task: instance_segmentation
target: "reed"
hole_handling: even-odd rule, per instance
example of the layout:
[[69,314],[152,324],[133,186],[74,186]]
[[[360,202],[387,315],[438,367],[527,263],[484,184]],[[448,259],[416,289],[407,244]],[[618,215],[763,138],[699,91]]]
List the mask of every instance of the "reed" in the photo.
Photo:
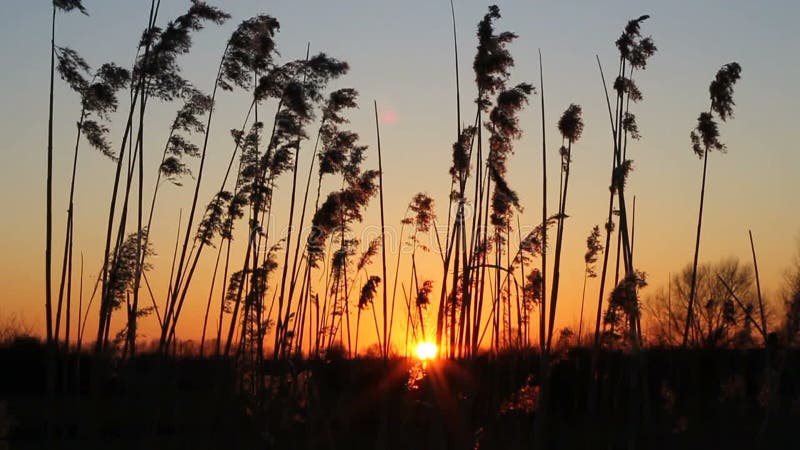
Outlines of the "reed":
[[699,157],[703,159],[703,168],[700,195],[700,205],[699,209],[692,270],[692,279],[687,313],[682,342],[683,347],[687,346],[693,319],[697,279],[697,271],[706,183],[708,156],[711,151],[725,152],[726,147],[719,139],[719,128],[714,114],[723,122],[732,117],[734,104],[733,97],[733,87],[741,75],[741,67],[736,61],[722,66],[709,86],[711,104],[709,112],[704,112],[699,115],[697,127],[690,133],[693,152]]
[[53,180],[53,158],[54,92],[55,64],[57,53],[55,41],[56,19],[58,12],[69,12],[76,9],[87,16],[87,11],[82,4],[82,0],[53,0],[52,5],[51,34],[49,91],[47,141],[46,198],[46,224],[45,247],[45,304],[46,336],[48,344],[54,344],[57,339],[54,334],[52,299],[52,252]]
[[595,264],[597,261],[599,253],[603,251],[603,246],[600,240],[601,233],[598,225],[595,225],[587,238],[586,243],[587,249],[584,258],[585,266],[581,302],[578,335],[578,346],[580,346],[582,337],[583,321],[587,281],[590,278],[596,278],[597,274],[595,270]]
[[79,95],[81,107],[77,124],[77,131],[72,163],[65,232],[63,258],[56,313],[54,339],[57,344],[59,339],[63,302],[66,296],[66,318],[64,344],[68,348],[69,344],[72,285],[72,260],[74,225],[74,200],[81,136],[85,137],[88,143],[102,154],[113,160],[114,156],[107,136],[109,132],[109,115],[118,109],[117,91],[127,86],[130,76],[129,72],[111,63],[104,64],[88,77],[90,70],[88,64],[73,49],[58,47],[57,52],[58,63],[57,69],[62,79]]

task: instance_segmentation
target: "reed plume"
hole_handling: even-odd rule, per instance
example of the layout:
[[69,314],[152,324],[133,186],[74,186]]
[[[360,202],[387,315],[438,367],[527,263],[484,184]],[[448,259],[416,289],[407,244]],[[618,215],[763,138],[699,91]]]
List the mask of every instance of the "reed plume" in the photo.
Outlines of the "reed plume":
[[584,255],[585,268],[579,320],[578,341],[579,346],[582,338],[583,315],[587,281],[590,278],[596,278],[597,276],[595,265],[599,255],[604,249],[601,239],[601,234],[599,226],[595,224],[586,240],[586,251]]

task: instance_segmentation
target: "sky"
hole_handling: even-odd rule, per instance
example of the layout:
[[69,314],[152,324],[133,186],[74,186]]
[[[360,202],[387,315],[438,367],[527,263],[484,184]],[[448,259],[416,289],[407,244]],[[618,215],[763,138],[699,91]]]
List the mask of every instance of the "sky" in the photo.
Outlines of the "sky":
[[[794,22],[800,11],[796,1],[537,1],[498,1],[502,16],[495,27],[520,35],[509,48],[516,61],[511,82],[529,81],[539,90],[537,49],[542,49],[550,178],[550,210],[556,209],[558,148],[556,121],[571,102],[583,106],[585,126],[583,137],[574,147],[568,200],[558,326],[577,326],[586,237],[594,224],[603,224],[607,202],[611,146],[607,109],[594,55],[600,56],[608,78],[617,57],[614,43],[628,19],[650,14],[642,33],[652,35],[659,50],[636,79],[645,97],[634,109],[643,138],[628,149],[635,168],[629,179],[627,197],[636,196],[636,258],[638,268],[648,273],[650,286],[641,293],[645,299],[692,259],[703,162],[692,152],[688,136],[699,113],[708,109],[708,85],[719,67],[734,60],[742,65],[742,78],[735,88],[735,117],[720,127],[728,152],[710,154],[700,261],[715,261],[732,255],[750,264],[748,229],[754,234],[764,292],[777,301],[783,274],[798,249],[800,217],[796,193],[800,191],[800,161],[793,112],[800,99],[800,61],[796,55],[800,35]],[[426,192],[436,200],[440,221],[445,221],[456,118],[452,27],[449,1],[384,1],[229,0],[211,2],[233,16],[224,26],[210,26],[195,35],[192,51],[180,60],[184,76],[199,88],[209,92],[228,36],[243,19],[266,13],[279,19],[282,28],[276,39],[283,61],[304,57],[306,45],[348,62],[352,70],[330,88],[355,87],[360,93],[360,108],[350,113],[351,127],[370,148],[365,166],[376,167],[373,100],[380,109],[387,225],[396,237],[408,202],[416,192]],[[6,62],[0,92],[0,188],[4,212],[0,217],[0,318],[14,315],[36,331],[44,328],[45,171],[51,10],[47,1],[4,0],[0,28],[0,57]],[[129,67],[150,8],[147,0],[85,0],[90,16],[73,13],[57,16],[56,43],[78,50],[93,67],[109,61]],[[75,269],[84,257],[84,295],[87,299],[102,262],[102,244],[115,166],[86,145],[79,161],[75,224]],[[538,94],[520,116],[523,134],[509,163],[508,183],[519,193],[524,209],[519,217],[523,230],[539,222],[541,207],[541,117]],[[57,78],[55,91],[54,228],[54,274],[59,274],[71,159],[78,109],[77,97]],[[179,211],[186,215],[194,184],[188,179],[182,188],[164,184],[151,237],[156,253],[150,278],[158,300],[164,300]],[[203,206],[219,187],[232,147],[228,130],[240,127],[249,104],[246,92],[220,93],[209,140],[208,167],[199,200]],[[456,0],[455,4],[463,116],[473,116],[475,89],[471,64],[476,44],[475,28],[489,3]],[[146,120],[145,192],[151,190],[159,153],[178,104],[152,104]],[[183,339],[198,338],[216,251],[205,253],[177,334]],[[283,177],[276,192],[274,224],[280,230],[287,222],[290,178]],[[188,0],[163,0],[160,24],[186,11]],[[430,253],[419,260],[426,278],[441,279],[439,257]],[[118,146],[128,105],[123,98],[110,137]],[[381,223],[376,200],[365,214],[365,236]],[[300,174],[307,173],[313,141],[301,146]],[[157,336],[155,318],[148,318],[142,328],[145,340]],[[597,282],[589,282],[587,302],[596,306]],[[90,311],[88,330],[96,323],[96,310]],[[378,274],[379,263],[369,269]]]

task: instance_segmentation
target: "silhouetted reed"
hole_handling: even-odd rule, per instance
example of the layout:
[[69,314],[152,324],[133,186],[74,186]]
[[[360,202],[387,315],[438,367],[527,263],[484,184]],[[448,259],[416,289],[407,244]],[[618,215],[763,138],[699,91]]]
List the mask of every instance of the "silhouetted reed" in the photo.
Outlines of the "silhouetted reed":
[[[69,12],[78,9],[82,14],[89,15],[80,0],[53,0],[52,5],[50,63],[49,100],[46,160],[47,158],[46,181],[46,225],[45,248],[45,303],[46,337],[48,344],[54,344],[58,338],[54,334],[52,299],[52,223],[53,207],[52,202],[53,192],[53,134],[54,86],[56,54],[63,55],[66,49],[57,51],[55,40],[56,17],[58,11]],[[59,70],[63,75],[70,73],[62,68],[62,57],[59,57]],[[83,59],[67,59],[67,61],[80,63]],[[77,69],[89,69],[85,62],[82,66],[78,65]],[[65,78],[71,87],[75,88],[69,78]]]
[[107,136],[109,129],[107,125],[110,113],[116,111],[118,104],[117,91],[125,87],[129,80],[129,72],[111,63],[106,63],[99,68],[88,78],[90,67],[74,50],[58,46],[57,51],[58,64],[57,69],[60,76],[80,97],[81,108],[77,125],[77,134],[73,156],[65,232],[64,249],[54,332],[53,336],[56,343],[59,339],[63,302],[66,295],[66,318],[64,338],[65,346],[69,346],[71,325],[72,261],[74,226],[74,196],[81,136],[93,147],[109,158],[115,159]]
[[[323,175],[342,172],[350,148],[355,145],[358,136],[351,132],[339,130],[338,126],[348,122],[341,114],[345,109],[356,107],[357,91],[345,88],[331,92],[327,100],[321,108],[322,116],[309,168],[295,247],[290,280],[288,299],[292,301],[300,273],[301,260],[307,262],[302,272],[302,280],[295,319],[293,324],[293,328],[296,339],[295,354],[301,355],[303,338],[306,334],[306,322],[310,300],[311,287],[310,278],[312,265],[308,264],[309,260],[304,247],[302,257],[300,252],[312,175],[314,170],[314,162],[319,158],[319,174],[315,207],[315,213],[319,206],[320,195]],[[323,149],[318,153],[320,141]],[[309,354],[312,347],[309,343]],[[287,310],[291,310],[290,305]]]
[[[146,102],[149,95],[166,102],[182,96],[191,98],[197,94],[182,77],[177,62],[177,57],[189,51],[192,43],[191,32],[203,29],[203,22],[209,22],[219,25],[225,22],[230,16],[218,9],[198,1],[193,1],[188,12],[172,21],[162,30],[151,26],[143,38],[146,47],[152,46],[152,51],[135,66],[140,78],[147,81],[140,106],[138,144],[138,193],[137,226],[140,231],[143,226],[144,146],[142,141]],[[200,155],[200,165],[197,175],[196,193],[202,179],[205,159],[206,144],[204,142]],[[213,109],[214,93],[210,100],[200,98],[201,109],[208,110],[208,121],[206,128],[210,127],[211,112]],[[134,291],[134,310],[138,307],[139,285],[141,275],[137,275]],[[197,193],[195,197],[187,223],[189,229],[194,219]],[[172,313],[171,305],[166,305],[165,320]],[[131,320],[135,335],[135,314]],[[190,147],[185,149],[190,152],[195,149]],[[178,265],[183,263],[183,255]],[[142,264],[145,257],[142,252]],[[175,142],[180,145],[180,140]]]
[[561,158],[561,171],[563,175],[563,185],[559,194],[560,203],[557,217],[558,217],[552,284],[550,300],[549,322],[547,334],[546,349],[550,350],[554,328],[559,290],[561,253],[566,214],[566,205],[569,182],[570,168],[572,157],[572,145],[581,138],[583,127],[582,110],[579,105],[571,104],[562,115],[558,122],[558,127],[562,137],[562,145],[559,150]]
[[[345,284],[343,289],[338,289],[338,280],[334,284],[336,288],[334,294],[331,322],[328,331],[328,349],[332,344],[337,327],[336,320],[344,314],[348,321],[348,354],[352,350],[349,344],[350,328],[349,328],[347,275],[348,255],[348,243],[347,234],[350,230],[351,224],[363,220],[363,210],[378,190],[376,182],[380,172],[373,170],[362,171],[363,152],[366,147],[355,145],[355,139],[349,142],[353,144],[347,151],[347,159],[339,168],[342,173],[343,189],[329,193],[327,198],[317,210],[312,220],[312,228],[307,241],[308,263],[311,267],[317,267],[324,257],[325,242],[331,237],[339,237],[339,249],[334,256],[334,264],[338,260],[338,264],[333,265],[332,270],[338,268],[342,271],[341,278]],[[317,330],[317,343],[323,335],[327,318],[323,306],[322,324]],[[343,306],[343,310],[336,308],[337,301]],[[320,352],[319,344],[315,344],[315,352]],[[339,299],[342,290],[345,298]],[[320,177],[323,173],[322,163],[320,169]]]
[[647,285],[645,272],[638,271],[633,275],[627,276],[611,291],[608,308],[604,317],[604,324],[608,328],[604,335],[605,342],[612,345],[617,342],[624,343],[627,338],[630,344],[635,345],[636,341],[632,336],[640,336],[639,323],[640,310],[638,290]]
[[[494,21],[500,18],[499,7],[491,6],[477,28],[478,46],[473,65],[477,90],[475,122],[473,126],[461,127],[452,151],[453,161],[450,171],[453,188],[450,201],[456,205],[456,215],[451,229],[449,217],[446,239],[443,248],[443,280],[437,317],[436,342],[442,349],[445,337],[449,338],[446,347],[448,356],[465,355],[476,352],[480,333],[489,244],[488,230],[491,210],[491,222],[495,230],[491,239],[495,247],[495,291],[492,295],[495,302],[500,300],[500,271],[504,270],[499,263],[505,240],[499,239],[511,230],[510,221],[512,207],[520,208],[518,195],[506,182],[506,163],[513,150],[513,141],[520,137],[517,115],[533,91],[533,87],[525,82],[509,88],[507,84],[514,61],[506,46],[517,37],[513,32],[494,32]],[[467,182],[472,172],[473,149],[475,151],[475,189],[473,195],[475,211],[469,231],[467,227],[464,207],[467,201]],[[482,132],[484,127],[488,130],[490,147],[487,155],[483,155]],[[457,112],[460,117],[460,95],[457,88]],[[488,120],[483,124],[482,114],[488,114]],[[452,281],[447,282],[452,272]]]
[[[328,121],[341,124],[346,121],[337,114],[342,109],[355,104],[356,91],[348,90],[335,91],[324,103],[321,92],[330,81],[345,74],[348,69],[348,64],[328,57],[322,53],[307,60],[302,73],[304,82],[301,88],[304,92],[300,100],[294,100],[296,110],[308,123],[313,117],[312,105],[319,104],[322,111],[322,121],[318,135],[318,142],[322,135],[322,129]],[[299,159],[300,141],[298,137],[295,146],[294,164],[292,170],[292,190],[290,199],[289,220],[287,234],[287,250],[285,254],[278,303],[278,327],[275,342],[274,358],[286,354],[291,350],[290,346],[280,334],[287,334],[292,309],[296,280],[296,268],[292,267],[291,278],[287,278],[289,266],[289,246],[292,239]],[[301,242],[301,235],[310,180],[309,172],[301,217],[301,222],[295,247],[295,254],[293,266],[296,266]],[[285,295],[286,299],[285,313],[282,309]],[[299,317],[295,314],[295,329]],[[312,153],[312,167],[316,155]],[[289,99],[297,95],[288,95]],[[291,103],[287,108],[292,109]],[[289,284],[287,293],[287,279]],[[284,314],[282,320],[280,314]]]
[[[202,155],[205,155],[214,100],[218,87],[224,90],[232,90],[235,86],[245,90],[257,89],[251,79],[251,75],[264,69],[272,67],[275,51],[274,37],[279,27],[278,21],[270,16],[260,15],[244,21],[236,28],[229,39],[220,62],[212,93],[212,108],[209,112]],[[227,219],[223,220],[220,214],[212,214],[214,208],[207,208],[205,216],[213,223],[218,223],[217,230],[224,240],[232,238],[231,230],[233,217],[241,214],[240,210],[244,207],[243,197],[235,193],[230,196],[230,203]],[[194,253],[194,259],[185,280],[180,299],[177,301],[177,289],[173,291],[173,297],[170,303],[171,307],[178,301],[178,312],[183,304],[195,266],[206,243],[200,238],[198,248]],[[235,145],[229,166],[221,185],[219,197],[224,190],[237,150],[242,146],[241,131],[234,136]],[[188,242],[191,227],[187,225],[184,243],[184,250]],[[195,190],[195,203],[200,184],[198,180]],[[255,273],[259,263],[255,261],[251,273]],[[176,288],[180,286],[181,277],[177,277]],[[172,325],[173,333],[177,318],[177,313]],[[258,97],[254,96],[253,104],[257,102]],[[196,240],[203,235],[199,231]],[[260,264],[267,265],[266,259]],[[257,147],[258,140],[256,136],[255,141]],[[165,335],[162,331],[162,342]],[[214,205],[213,199],[210,207]],[[236,323],[234,317],[232,323]],[[237,191],[239,186],[237,180]]]
[[601,239],[601,234],[599,226],[595,225],[586,240],[587,249],[584,256],[585,267],[584,272],[584,279],[582,292],[580,313],[579,318],[578,341],[579,346],[582,338],[583,317],[586,289],[588,279],[597,277],[595,266],[599,255],[604,249]]
[[723,122],[732,117],[734,104],[733,97],[733,86],[739,79],[741,75],[741,67],[736,61],[722,66],[709,86],[711,104],[709,112],[702,112],[698,118],[698,123],[696,127],[689,135],[694,153],[703,159],[703,169],[700,198],[700,203],[693,261],[691,288],[682,344],[684,348],[688,343],[689,331],[692,325],[694,311],[697,271],[707,170],[708,156],[709,152],[714,150],[723,152],[727,149],[724,144],[719,141],[719,132],[718,125],[714,117],[715,112]]
[[[619,260],[622,255],[626,278],[635,277],[636,272],[634,267],[624,188],[627,177],[633,167],[632,162],[627,156],[629,137],[634,141],[642,138],[635,116],[630,110],[631,103],[637,103],[643,99],[643,93],[634,81],[634,73],[645,69],[649,58],[653,56],[657,50],[652,37],[641,35],[641,24],[651,16],[643,15],[629,21],[615,44],[619,52],[618,71],[613,83],[613,88],[616,94],[613,111],[599,59],[598,64],[607,102],[613,146],[611,178],[608,213],[605,225],[606,237],[605,241],[595,324],[595,347],[600,344],[602,310],[612,233],[617,229],[617,266],[615,278],[615,285],[619,278]],[[615,197],[617,198],[617,212],[619,219],[619,227],[613,222]],[[631,328],[637,329],[638,325]]]
[[[139,316],[152,312],[152,307],[134,311],[131,297],[139,264],[139,248],[143,248],[146,255],[154,254],[149,246],[142,246],[148,230],[144,229],[142,233],[132,233],[128,235],[115,257],[115,264],[111,265],[112,269],[109,273],[108,284],[108,307],[113,311],[124,305],[128,320],[133,313]],[[130,342],[128,338],[128,323],[119,335],[124,339],[125,347],[123,353],[134,350],[128,346]],[[111,320],[106,321],[103,339],[108,341],[110,332]],[[141,271],[147,271],[152,267],[146,262]]]
[[359,344],[358,346],[360,327],[360,317],[362,311],[368,308],[372,309],[374,321],[376,329],[376,337],[378,342],[381,342],[380,334],[378,325],[377,316],[375,312],[374,299],[377,294],[378,284],[382,281],[379,276],[372,275],[367,280],[363,286],[359,298],[356,325],[355,348],[355,356],[358,356]]
[[[433,280],[420,281],[417,266],[417,250],[428,252],[429,248],[420,237],[420,233],[430,233],[436,218],[433,199],[425,193],[416,193],[407,207],[411,214],[402,220],[403,225],[411,225],[412,231],[407,244],[411,249],[411,261],[409,269],[409,286],[416,301],[407,303],[407,323],[406,335],[408,335],[410,325],[416,343],[424,341],[426,337],[423,312],[430,304],[430,298],[433,288]],[[417,321],[414,320],[413,307],[416,308]],[[419,333],[417,327],[421,328]]]
[[[140,41],[140,49],[144,47],[144,53],[138,56],[133,73],[133,89],[131,105],[120,149],[111,201],[104,254],[103,281],[96,350],[101,352],[106,344],[102,338],[112,311],[108,308],[108,291],[107,287],[108,275],[116,261],[125,231],[127,219],[129,196],[133,179],[133,170],[134,162],[138,157],[138,189],[137,228],[140,234],[143,227],[142,215],[143,185],[143,142],[145,110],[148,97],[152,96],[163,101],[169,101],[181,95],[188,85],[180,74],[177,57],[188,52],[192,43],[191,34],[202,29],[205,22],[221,23],[228,17],[225,13],[202,2],[193,0],[188,12],[171,21],[164,30],[155,26],[158,11],[157,4],[152,3],[148,26]],[[111,249],[111,236],[114,223],[118,190],[121,179],[122,161],[133,123],[133,117],[136,106],[139,106],[139,124],[135,146],[131,144],[130,168],[126,173],[126,184],[121,216],[117,232],[117,237],[113,253]],[[139,276],[136,276],[136,286],[133,303],[134,311],[138,308],[138,284]],[[199,181],[202,171],[202,167],[198,176]],[[140,251],[142,242],[138,243]]]

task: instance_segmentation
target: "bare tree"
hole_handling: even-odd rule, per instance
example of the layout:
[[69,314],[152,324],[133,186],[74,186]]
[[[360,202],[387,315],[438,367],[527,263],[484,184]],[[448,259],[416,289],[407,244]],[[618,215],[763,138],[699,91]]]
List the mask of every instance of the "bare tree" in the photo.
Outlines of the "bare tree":
[[[737,259],[729,258],[713,263],[698,264],[695,283],[695,300],[697,307],[694,312],[695,318],[690,329],[688,345],[699,347],[718,347],[747,345],[753,343],[754,324],[753,320],[757,315],[757,303],[754,285],[754,276],[751,267],[743,264]],[[655,342],[670,345],[675,345],[681,343],[682,326],[686,320],[692,288],[693,265],[689,264],[672,277],[671,284],[671,291],[668,295],[663,290],[650,297],[646,302],[646,308],[651,316],[649,335]]]

